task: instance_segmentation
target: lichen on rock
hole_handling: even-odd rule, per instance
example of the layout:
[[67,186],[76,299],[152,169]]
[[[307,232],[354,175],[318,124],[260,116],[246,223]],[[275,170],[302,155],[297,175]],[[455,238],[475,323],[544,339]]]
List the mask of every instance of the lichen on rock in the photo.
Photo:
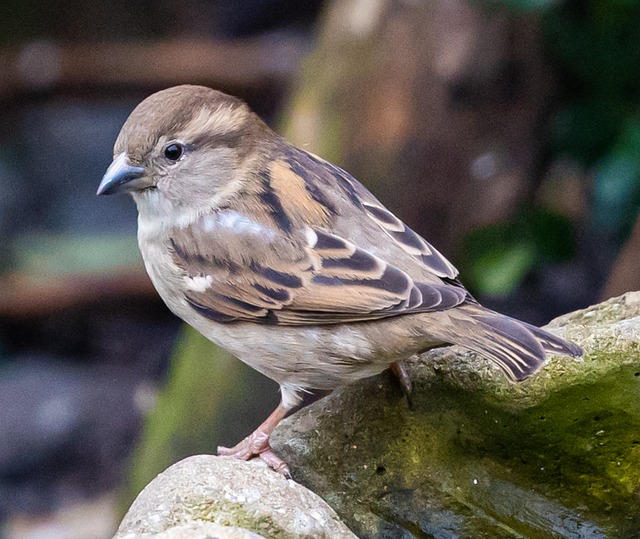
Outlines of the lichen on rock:
[[262,537],[271,539],[326,538],[351,539],[355,537],[325,502],[302,486],[270,470],[260,461],[243,462],[227,457],[200,455],[185,459],[167,469],[149,484],[137,498],[122,522],[115,539],[134,539],[139,538],[170,539],[188,537],[191,529],[194,539],[209,524],[217,526],[221,532],[215,537],[243,538]]

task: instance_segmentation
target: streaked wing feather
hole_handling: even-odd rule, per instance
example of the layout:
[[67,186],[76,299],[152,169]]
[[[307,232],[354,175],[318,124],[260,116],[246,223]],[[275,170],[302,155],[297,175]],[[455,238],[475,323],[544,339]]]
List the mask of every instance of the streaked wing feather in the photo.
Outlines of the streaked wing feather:
[[364,202],[363,206],[367,215],[382,228],[387,235],[406,252],[419,260],[433,273],[439,277],[453,279],[458,275],[458,271],[447,259],[425,240],[385,208],[376,204]]
[[307,185],[315,185],[314,180],[322,180],[332,188],[339,186],[350,201],[364,210],[364,214],[377,224],[401,249],[424,264],[425,268],[437,276],[442,278],[455,279],[459,271],[440,253],[436,249],[388,210],[359,182],[346,171],[319,157],[303,150],[291,148],[288,161],[293,170],[306,181]]
[[[435,285],[414,281],[404,272],[342,238],[324,231],[308,229],[307,236],[310,240],[306,258],[293,265],[267,268],[254,263],[232,271],[217,272],[215,264],[211,263],[207,280],[209,287],[187,290],[185,296],[189,304],[202,315],[219,322],[243,321],[289,325],[328,324],[371,320],[404,314],[448,309],[462,303],[467,297],[466,290],[443,283]],[[202,275],[203,259],[199,257],[197,266],[190,268],[188,255],[184,249],[174,249],[174,260],[189,276]]]

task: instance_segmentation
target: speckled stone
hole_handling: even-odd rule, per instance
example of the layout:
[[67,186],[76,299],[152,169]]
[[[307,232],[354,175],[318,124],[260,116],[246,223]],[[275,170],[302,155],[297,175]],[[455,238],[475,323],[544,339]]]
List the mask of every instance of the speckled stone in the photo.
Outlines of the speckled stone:
[[[355,537],[323,500],[302,486],[270,470],[260,461],[243,462],[227,457],[200,455],[187,458],[170,467],[150,483],[140,494],[121,523],[115,539],[131,539],[142,537],[169,539],[207,537],[201,524],[206,523],[228,528],[225,535],[213,535],[210,537],[247,538],[261,537],[278,539],[299,538],[324,538],[351,539]],[[185,525],[195,526],[192,536]]]
[[154,534],[140,534],[133,531],[117,535],[117,539],[137,539],[141,538],[148,539],[265,539],[264,535],[259,535],[246,529],[233,526],[225,526],[203,522],[190,522],[190,523],[179,525]]

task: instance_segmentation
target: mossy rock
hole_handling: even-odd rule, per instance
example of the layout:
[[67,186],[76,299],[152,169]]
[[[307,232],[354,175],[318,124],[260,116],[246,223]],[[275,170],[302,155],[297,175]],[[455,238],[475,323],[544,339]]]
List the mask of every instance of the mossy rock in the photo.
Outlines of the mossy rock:
[[[234,539],[258,537],[273,539],[353,539],[356,538],[323,500],[300,485],[272,471],[261,461],[244,462],[228,457],[198,455],[183,460],[170,467],[153,480],[139,495],[125,516],[114,539],[130,539],[155,537],[161,539],[196,537],[216,537]],[[208,524],[219,528],[213,534]]]
[[640,292],[634,292],[558,319],[548,327],[584,347],[582,360],[554,356],[541,373],[519,385],[510,384],[483,359],[456,347],[426,353],[408,366],[414,386],[411,410],[393,378],[387,374],[344,388],[287,419],[274,433],[274,449],[290,464],[295,478],[329,502],[341,517],[360,537],[587,538],[640,538]]

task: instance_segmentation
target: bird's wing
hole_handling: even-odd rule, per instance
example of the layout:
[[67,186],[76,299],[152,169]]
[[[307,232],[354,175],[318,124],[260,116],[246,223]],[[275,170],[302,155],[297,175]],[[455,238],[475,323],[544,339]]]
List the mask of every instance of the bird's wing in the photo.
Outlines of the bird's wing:
[[359,214],[375,223],[395,245],[408,255],[422,264],[424,271],[440,278],[455,280],[459,271],[437,250],[387,209],[359,182],[346,171],[315,155],[289,145],[283,153],[283,160],[293,173],[304,181],[306,187],[310,192],[325,193],[324,198],[330,201],[330,195],[338,189],[341,195],[350,201],[354,209],[360,210]]
[[208,224],[197,223],[173,233],[170,246],[174,262],[183,272],[185,298],[191,307],[207,318],[220,322],[249,321],[260,323],[290,325],[314,325],[373,320],[405,314],[451,309],[469,297],[465,289],[445,282],[435,283],[415,282],[407,273],[345,239],[320,228],[305,226],[295,238],[235,212],[223,212],[210,216]]

